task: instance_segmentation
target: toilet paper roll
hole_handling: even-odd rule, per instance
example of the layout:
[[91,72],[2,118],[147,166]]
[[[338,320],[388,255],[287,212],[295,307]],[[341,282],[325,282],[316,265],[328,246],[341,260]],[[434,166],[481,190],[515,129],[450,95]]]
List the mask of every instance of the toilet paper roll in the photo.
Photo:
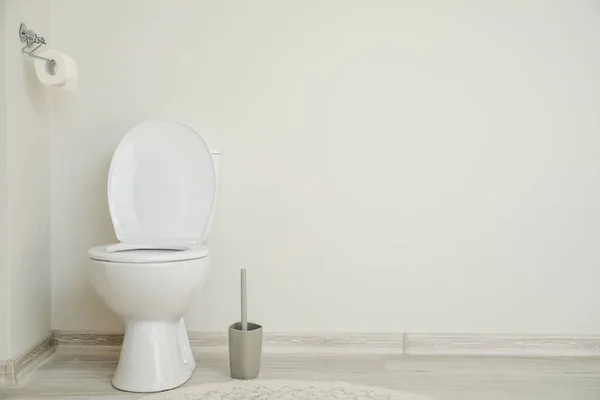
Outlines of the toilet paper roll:
[[35,58],[35,70],[38,78],[42,84],[49,86],[58,87],[67,90],[75,90],[77,86],[78,76],[77,64],[71,57],[57,50],[50,49],[39,54],[39,56],[54,60],[55,64],[39,58]]

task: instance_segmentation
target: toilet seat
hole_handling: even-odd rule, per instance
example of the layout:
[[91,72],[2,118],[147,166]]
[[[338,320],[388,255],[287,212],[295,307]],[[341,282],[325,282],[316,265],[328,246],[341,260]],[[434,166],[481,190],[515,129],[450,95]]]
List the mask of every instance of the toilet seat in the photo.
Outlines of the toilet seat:
[[208,247],[198,244],[148,244],[140,243],[136,244],[130,243],[118,243],[94,247],[88,251],[89,258],[94,260],[121,263],[162,263],[197,259],[207,257],[210,253]]

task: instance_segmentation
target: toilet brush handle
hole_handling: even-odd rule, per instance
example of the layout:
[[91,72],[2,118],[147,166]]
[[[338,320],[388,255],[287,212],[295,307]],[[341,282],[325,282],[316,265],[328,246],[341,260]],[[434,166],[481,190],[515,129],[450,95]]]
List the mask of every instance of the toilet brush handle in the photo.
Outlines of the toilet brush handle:
[[248,330],[247,315],[247,303],[246,280],[246,269],[241,269],[241,328],[244,332]]

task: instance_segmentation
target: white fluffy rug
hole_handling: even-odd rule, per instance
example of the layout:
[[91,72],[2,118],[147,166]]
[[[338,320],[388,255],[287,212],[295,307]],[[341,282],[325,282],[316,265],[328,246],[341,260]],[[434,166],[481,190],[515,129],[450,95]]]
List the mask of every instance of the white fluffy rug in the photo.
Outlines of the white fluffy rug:
[[225,382],[207,384],[196,386],[184,387],[170,391],[159,393],[144,397],[140,400],[267,400],[318,400],[322,399],[351,400],[431,400],[431,397],[373,387],[369,387],[340,382],[315,382],[280,380],[251,380],[245,381],[233,380]]

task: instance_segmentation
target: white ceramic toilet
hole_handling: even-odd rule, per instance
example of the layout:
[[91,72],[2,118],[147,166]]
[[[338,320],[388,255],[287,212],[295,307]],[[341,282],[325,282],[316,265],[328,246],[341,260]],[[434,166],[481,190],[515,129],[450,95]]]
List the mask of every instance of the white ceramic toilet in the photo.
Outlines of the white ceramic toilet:
[[106,304],[124,320],[126,331],[118,365],[112,381],[114,388],[132,392],[153,392],[167,390],[181,385],[189,379],[195,367],[183,317],[190,305],[193,293],[205,284],[210,265],[210,251],[203,243],[209,232],[215,204],[219,153],[210,151],[199,134],[185,124],[167,120],[152,120],[137,125],[122,139],[113,156],[108,179],[108,200],[111,217],[119,243],[95,247],[88,251],[90,261],[88,270],[91,282]]

